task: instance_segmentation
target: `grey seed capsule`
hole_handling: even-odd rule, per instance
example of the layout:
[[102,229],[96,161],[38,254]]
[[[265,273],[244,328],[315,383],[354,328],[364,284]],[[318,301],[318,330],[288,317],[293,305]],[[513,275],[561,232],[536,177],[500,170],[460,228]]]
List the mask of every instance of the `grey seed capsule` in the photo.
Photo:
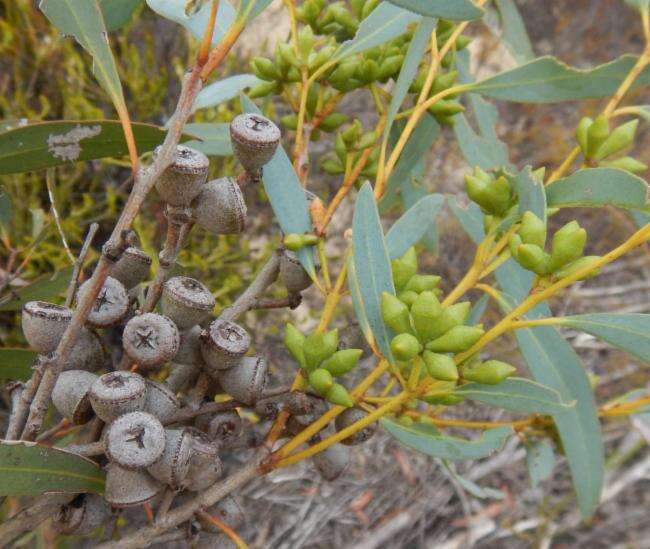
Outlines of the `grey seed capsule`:
[[[236,529],[240,527],[245,523],[246,519],[244,512],[239,499],[234,496],[229,495],[211,507],[206,509],[207,514],[215,517],[226,524],[231,528]],[[199,518],[200,525],[206,532],[217,533],[222,531],[217,526],[206,520]]]
[[254,174],[258,173],[261,168],[270,161],[276,151],[281,135],[279,128],[267,118],[261,115],[248,113],[244,113],[234,118],[230,125],[230,135],[234,154],[247,172]]
[[[115,325],[124,318],[128,310],[129,300],[127,292],[123,284],[113,277],[108,276],[105,281],[103,286],[93,304],[87,319],[87,323],[96,328],[107,328]],[[85,294],[90,288],[90,279],[79,287],[77,295],[77,302],[82,301]]]
[[291,391],[285,398],[285,405],[293,417],[300,417],[302,421],[310,423],[314,421],[327,411],[328,406],[325,400],[316,396],[299,391]]
[[201,337],[201,349],[202,355],[206,364],[208,373],[215,375],[221,370],[227,369],[237,365],[248,350],[251,342],[249,334],[240,326],[233,322],[218,319],[211,323],[208,329],[204,331]]
[[124,328],[122,341],[124,350],[132,360],[142,366],[149,367],[158,366],[173,359],[178,350],[180,339],[178,328],[170,318],[154,313],[146,313],[130,319]]
[[312,280],[302,266],[295,252],[288,250],[284,250],[280,262],[280,278],[289,293],[299,293],[312,285]]
[[118,261],[111,266],[109,273],[112,277],[120,281],[128,291],[132,289],[142,282],[148,279],[152,263],[152,258],[141,249],[134,247],[129,247],[123,252]]
[[180,330],[184,330],[200,323],[208,317],[215,305],[215,298],[206,286],[193,278],[182,276],[177,276],[166,281],[163,287],[162,298],[162,310],[176,325]]
[[136,373],[119,371],[107,373],[98,378],[91,387],[88,394],[93,408],[98,417],[108,423],[122,415],[131,412],[142,410],[146,401],[146,384],[144,378]]
[[217,445],[211,442],[207,435],[197,429],[191,429],[192,441],[192,455],[188,472],[183,482],[183,488],[195,492],[201,491],[209,487],[221,477],[223,472],[223,466],[218,454],[219,449]]
[[184,364],[178,364],[174,362],[170,366],[170,372],[168,376],[165,380],[165,385],[169,387],[175,393],[181,392],[188,389],[196,380],[200,374],[200,370],[196,366]]
[[188,429],[167,429],[165,432],[166,441],[163,453],[157,461],[149,466],[147,470],[154,478],[176,490],[180,488],[184,479],[188,472],[192,453],[192,436]]
[[107,502],[116,507],[129,507],[143,504],[151,500],[163,489],[164,485],[155,479],[144,470],[131,470],[123,468],[116,463],[108,463],[104,496]]
[[63,370],[84,370],[93,372],[101,368],[104,363],[104,353],[102,345],[98,335],[90,329],[83,328],[80,332],[76,342],[71,351],[67,360],[63,366]]
[[[335,421],[335,427],[337,432],[342,430],[362,419],[366,417],[367,413],[359,408],[348,408],[338,416]],[[372,423],[348,437],[339,442],[342,444],[350,446],[364,443],[374,435],[377,429],[377,423]]]
[[53,520],[53,525],[56,531],[65,535],[86,535],[91,533],[98,527],[105,523],[110,514],[110,508],[104,499],[100,495],[87,493],[89,494],[81,494],[73,499],[70,503],[60,506]]
[[179,401],[174,392],[164,384],[148,379],[146,381],[147,388],[146,395],[145,411],[151,414],[164,424],[169,422],[177,413],[181,406]]
[[254,409],[255,413],[262,419],[275,419],[278,415],[285,407],[285,396],[276,396],[274,397],[265,398],[256,402]]
[[65,307],[42,301],[31,301],[26,303],[23,307],[21,320],[23,333],[30,347],[40,353],[49,353],[55,350],[72,317],[72,311]]
[[348,446],[336,443],[312,457],[313,463],[323,479],[327,481],[332,481],[339,477],[347,468],[350,460],[350,450]]
[[139,469],[147,467],[157,461],[163,454],[166,443],[165,431],[159,420],[149,413],[138,411],[125,414],[114,420],[108,427],[104,435],[105,453],[110,460],[127,469]]
[[65,418],[77,425],[83,424],[89,421],[94,416],[89,397],[89,390],[99,377],[94,374],[81,370],[69,370],[60,373],[51,396],[52,402],[59,413]]
[[213,441],[218,442],[220,447],[227,447],[231,445],[240,438],[243,428],[243,423],[241,418],[236,410],[230,410],[228,411],[212,414],[205,414],[197,417],[195,424],[197,428],[204,432]]
[[237,366],[226,370],[220,370],[218,373],[218,378],[221,385],[226,392],[236,400],[248,405],[252,405],[262,397],[266,385],[268,368],[268,363],[263,357],[244,357]]
[[190,365],[198,368],[203,366],[204,362],[201,350],[201,335],[203,330],[200,326],[196,325],[180,333],[180,340],[179,349],[174,358],[174,363],[181,364]]
[[[207,180],[209,161],[206,155],[199,151],[183,145],[177,145],[175,156],[173,161],[165,170],[156,182],[155,186],[161,198],[168,204],[174,206],[188,206],[201,191],[203,185]],[[154,150],[154,162],[160,152],[161,146]]]
[[220,178],[209,182],[205,184],[200,194],[194,201],[192,205],[196,222],[203,229],[214,234],[238,234],[244,231],[247,213],[247,209],[243,195],[239,186],[233,178]]

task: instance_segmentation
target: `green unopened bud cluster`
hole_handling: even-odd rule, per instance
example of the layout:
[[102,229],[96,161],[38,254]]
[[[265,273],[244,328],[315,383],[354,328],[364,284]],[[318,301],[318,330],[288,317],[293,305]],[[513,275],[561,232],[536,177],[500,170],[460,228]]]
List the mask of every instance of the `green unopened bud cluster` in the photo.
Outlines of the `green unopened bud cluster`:
[[[333,153],[324,155],[320,163],[321,169],[330,175],[338,175],[346,172],[346,166],[355,166],[365,150],[375,145],[378,137],[374,131],[364,131],[360,121],[356,119],[337,134],[334,142]],[[366,178],[376,177],[380,152],[379,147],[374,147],[368,157],[360,175]]]
[[516,202],[516,196],[509,180],[503,175],[496,176],[486,172],[477,166],[473,173],[465,175],[465,186],[467,194],[472,201],[476,203],[487,217],[486,223],[492,222],[495,219],[502,219],[514,206]]
[[[533,272],[539,276],[544,277],[552,275],[557,278],[563,278],[597,261],[600,256],[583,256],[587,235],[586,230],[579,225],[577,221],[571,221],[555,232],[552,238],[550,253],[545,251],[547,236],[546,224],[532,212],[526,211],[522,217],[518,232],[510,237],[509,246],[512,257],[524,268]],[[598,273],[596,269],[581,278],[587,278]]]
[[319,239],[316,235],[310,234],[290,233],[285,236],[283,242],[285,248],[292,251],[297,251],[307,246],[313,246],[319,243]]
[[638,123],[636,119],[623,124],[611,130],[609,122],[606,116],[600,115],[594,119],[587,117],[581,119],[576,130],[576,138],[588,165],[594,166],[618,168],[634,173],[641,172],[647,170],[647,165],[629,156],[624,156],[614,159],[609,158],[634,144],[633,143]]
[[285,345],[301,367],[310,386],[317,394],[322,396],[333,404],[350,407],[354,404],[347,390],[342,384],[335,382],[334,378],[340,377],[353,369],[357,364],[363,352],[361,349],[348,349],[338,350],[339,343],[338,330],[332,330],[324,333],[316,332],[306,336],[290,323],[285,327]]

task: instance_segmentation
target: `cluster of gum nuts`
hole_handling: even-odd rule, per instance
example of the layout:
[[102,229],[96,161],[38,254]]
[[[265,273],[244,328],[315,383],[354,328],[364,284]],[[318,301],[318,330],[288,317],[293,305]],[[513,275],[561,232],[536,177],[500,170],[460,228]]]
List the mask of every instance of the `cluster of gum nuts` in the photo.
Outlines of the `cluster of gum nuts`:
[[[206,373],[212,385],[206,395],[227,394],[243,406],[252,407],[262,418],[273,419],[282,408],[294,413],[286,429],[290,435],[300,431],[324,411],[325,401],[315,396],[295,392],[264,399],[268,367],[263,357],[246,356],[252,340],[244,328],[231,321],[210,318],[216,302],[208,288],[198,280],[180,275],[169,279],[162,285],[161,314],[137,310],[140,285],[148,279],[152,260],[145,252],[134,246],[126,248],[113,264],[52,392],[52,403],[62,417],[79,426],[96,417],[104,423],[100,440],[105,455],[96,458],[107,468],[105,495],[82,494],[60,509],[55,525],[65,534],[87,534],[107,519],[110,509],[140,505],[159,497],[165,487],[180,494],[177,499],[205,489],[222,477],[224,453],[249,445],[245,421],[235,409],[183,419],[181,395],[188,395],[201,373]],[[247,210],[239,185],[232,177],[207,181],[209,159],[200,152],[179,144],[175,159],[155,184],[159,195],[166,202],[168,220],[184,218],[215,234],[232,234],[244,231]],[[245,169],[248,181],[259,181],[262,166],[273,156],[281,135],[277,127],[263,116],[246,114],[236,117],[231,124],[232,148]],[[73,315],[71,309],[51,303],[35,301],[24,304],[21,327],[30,346],[44,357],[54,352]],[[347,445],[363,442],[374,432],[371,426],[313,458],[324,479],[333,479],[343,472],[348,460]],[[293,253],[284,249],[280,264],[280,278],[290,294],[297,295],[312,283]],[[240,506],[230,497],[208,510],[236,528],[243,517]],[[341,429],[359,419],[363,412],[353,407],[337,418],[336,429]],[[164,383],[147,379],[146,374],[167,366],[170,371]],[[217,535],[214,525],[200,524],[201,535]],[[88,282],[81,285],[76,295],[78,303],[89,289]],[[216,539],[206,538],[207,546],[215,547]],[[109,371],[100,376],[94,372],[101,369]],[[138,372],[128,371],[136,363]]]

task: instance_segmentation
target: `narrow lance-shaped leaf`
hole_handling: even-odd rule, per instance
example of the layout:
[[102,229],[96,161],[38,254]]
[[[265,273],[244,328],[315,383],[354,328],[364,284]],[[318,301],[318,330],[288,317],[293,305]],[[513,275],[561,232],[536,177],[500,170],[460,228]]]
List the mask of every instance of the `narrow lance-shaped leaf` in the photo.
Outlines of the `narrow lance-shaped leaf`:
[[198,94],[192,108],[193,112],[203,108],[213,107],[238,96],[244,89],[254,86],[262,81],[253,74],[240,74],[216,81],[202,89]]
[[470,20],[482,17],[484,11],[478,7],[470,0],[389,0],[389,2],[418,14],[430,17],[436,17],[454,20]]
[[552,473],[556,462],[552,444],[549,440],[543,439],[525,444],[527,466],[531,480],[532,487],[537,488],[541,481],[548,479]]
[[510,179],[519,199],[519,205],[518,210],[520,214],[530,211],[545,223],[547,206],[545,189],[542,181],[535,177],[530,166],[526,166],[523,170]]
[[199,139],[188,141],[184,144],[198,150],[209,156],[229,156],[233,154],[229,130],[229,124],[225,123],[191,123],[185,125],[185,131]]
[[500,500],[505,498],[505,494],[501,491],[490,487],[482,487],[458,473],[455,468],[455,464],[448,460],[441,460],[441,462],[450,475],[471,495],[480,499],[495,499]]
[[368,320],[378,346],[385,357],[392,361],[390,346],[391,333],[384,323],[381,314],[381,296],[383,292],[395,293],[392,278],[391,268],[372,188],[369,182],[366,181],[358,195],[353,216],[353,254],[356,273],[358,279],[361,296]]
[[459,205],[454,196],[448,196],[448,203],[452,211],[465,231],[470,237],[474,243],[478,244],[485,238],[485,233],[483,225],[483,217],[479,208],[475,203],[471,202],[466,206]]
[[144,0],[98,0],[103,14],[107,31],[113,31],[118,29],[127,23],[131,18],[135,10]]
[[0,351],[0,379],[17,380],[26,380],[30,378],[32,373],[31,367],[37,357],[37,353],[28,349],[16,348],[2,348]]
[[104,489],[105,475],[99,466],[90,460],[74,454],[58,449],[30,442],[20,441],[0,441],[0,496],[18,496],[27,495],[36,496],[45,493],[76,493],[87,492],[102,493]]
[[20,310],[26,302],[34,300],[40,300],[47,301],[62,293],[67,287],[74,267],[68,267],[56,273],[44,275],[28,285],[15,290],[11,290],[4,295],[0,300],[0,311],[13,311]]
[[518,63],[530,62],[535,57],[530,39],[527,32],[524,22],[514,0],[496,0],[495,4],[498,10],[501,21],[501,29],[502,27],[501,39]]
[[375,342],[374,336],[368,320],[367,314],[361,293],[361,290],[355,266],[354,259],[351,255],[348,261],[348,270],[347,279],[356,319],[363,334],[366,339],[371,346],[374,346]]

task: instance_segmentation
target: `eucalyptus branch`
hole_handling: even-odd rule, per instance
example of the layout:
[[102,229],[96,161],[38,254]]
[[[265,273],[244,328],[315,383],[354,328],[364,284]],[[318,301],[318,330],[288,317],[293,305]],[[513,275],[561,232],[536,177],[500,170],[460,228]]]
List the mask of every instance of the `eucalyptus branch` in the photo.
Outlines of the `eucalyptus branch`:
[[92,223],[89,228],[85,239],[79,254],[74,263],[73,271],[66,295],[65,306],[70,307],[73,301],[76,291],[80,274],[82,267],[96,233],[98,231],[99,227],[98,223]]

